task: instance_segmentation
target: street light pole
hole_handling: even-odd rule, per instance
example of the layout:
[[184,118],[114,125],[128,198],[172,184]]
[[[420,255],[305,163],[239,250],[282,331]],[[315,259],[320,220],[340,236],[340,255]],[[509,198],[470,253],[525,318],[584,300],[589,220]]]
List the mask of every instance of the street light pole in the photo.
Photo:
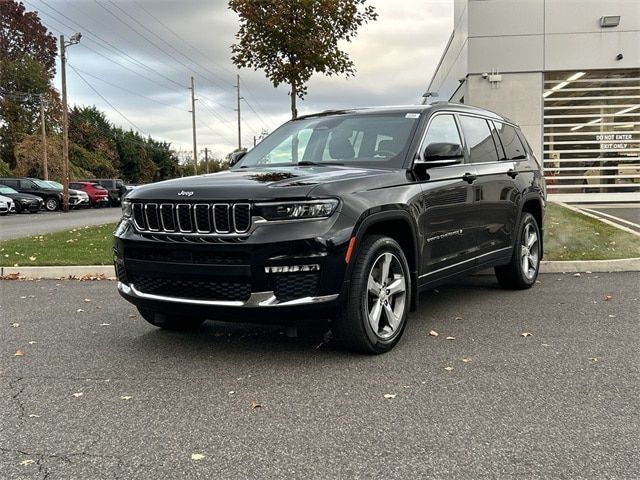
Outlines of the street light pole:
[[60,35],[61,69],[62,93],[63,127],[63,163],[62,167],[63,199],[63,212],[69,212],[69,165],[68,142],[68,116],[67,99],[66,76],[66,47],[79,43],[81,36],[80,32],[71,36],[71,40],[65,43],[64,35]]
[[41,121],[41,126],[43,149],[43,174],[44,180],[48,180],[48,163],[47,140],[46,135],[45,112],[45,103],[44,94],[40,95]]

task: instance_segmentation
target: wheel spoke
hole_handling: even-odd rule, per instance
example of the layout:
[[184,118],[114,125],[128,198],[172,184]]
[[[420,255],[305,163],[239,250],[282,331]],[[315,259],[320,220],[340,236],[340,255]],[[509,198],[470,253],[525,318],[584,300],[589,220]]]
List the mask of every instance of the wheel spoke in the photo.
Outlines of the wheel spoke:
[[382,258],[381,275],[379,280],[382,284],[386,283],[387,280],[389,276],[389,273],[392,260],[393,257],[391,253],[385,253],[383,257]]
[[522,266],[522,270],[524,274],[528,276],[529,264],[528,255],[524,255],[521,260]]
[[529,237],[529,231],[530,225],[526,223],[525,228],[523,234],[522,240],[522,244],[526,246],[527,245],[527,241]]
[[530,236],[528,238],[527,243],[527,247],[530,249],[537,241],[537,235],[535,232],[531,232]]
[[384,305],[385,316],[386,315],[388,323],[392,330],[395,331],[400,322],[400,318],[395,314],[392,308],[390,303],[388,303]]
[[373,273],[372,271],[370,275],[369,275],[367,288],[369,293],[372,294],[377,297],[380,293],[382,288],[380,283],[377,282],[373,277]]
[[537,269],[537,256],[532,255],[528,255],[528,261],[532,269],[535,270]]
[[406,284],[405,280],[403,276],[399,276],[396,278],[386,287],[389,291],[389,295],[392,296],[406,291]]
[[382,306],[379,301],[375,301],[373,306],[369,313],[369,321],[372,328],[376,334],[379,330],[379,327],[382,310]]

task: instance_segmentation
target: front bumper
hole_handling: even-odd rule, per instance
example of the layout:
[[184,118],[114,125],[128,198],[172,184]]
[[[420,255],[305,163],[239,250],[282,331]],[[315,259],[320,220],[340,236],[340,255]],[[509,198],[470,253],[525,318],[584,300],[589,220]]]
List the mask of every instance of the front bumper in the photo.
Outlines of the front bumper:
[[119,292],[125,299],[138,306],[167,311],[183,312],[187,310],[207,315],[225,312],[236,312],[230,319],[249,321],[253,318],[238,318],[237,312],[265,311],[282,313],[286,310],[324,310],[338,307],[347,265],[344,258],[353,222],[337,213],[329,219],[297,223],[259,226],[243,239],[235,238],[224,240],[206,235],[186,237],[162,235],[138,232],[128,220],[123,221],[116,230],[114,238],[114,256]]

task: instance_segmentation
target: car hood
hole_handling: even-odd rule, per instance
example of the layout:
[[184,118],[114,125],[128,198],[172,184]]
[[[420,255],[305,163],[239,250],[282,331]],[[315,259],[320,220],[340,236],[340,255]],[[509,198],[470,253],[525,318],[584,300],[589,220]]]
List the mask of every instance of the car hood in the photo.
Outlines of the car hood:
[[1,195],[0,196],[0,201],[4,202],[8,204],[13,203],[13,199],[12,198]]
[[14,200],[16,200],[40,201],[41,197],[35,195],[23,193],[8,193],[2,194],[3,196],[8,197]]
[[328,187],[330,183],[340,182],[342,189],[355,182],[365,179],[369,182],[378,183],[373,181],[373,177],[385,178],[391,174],[390,170],[334,166],[289,166],[291,167],[236,169],[211,174],[175,179],[137,187],[128,193],[127,198],[133,200],[141,199],[148,200],[181,200],[185,201],[204,200],[250,200],[255,201],[307,197],[313,189],[323,184]]

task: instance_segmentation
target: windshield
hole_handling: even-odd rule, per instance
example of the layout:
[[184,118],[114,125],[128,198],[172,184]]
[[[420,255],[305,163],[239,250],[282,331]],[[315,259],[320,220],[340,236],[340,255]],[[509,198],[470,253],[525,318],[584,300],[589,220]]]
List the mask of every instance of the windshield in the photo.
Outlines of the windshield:
[[33,180],[33,181],[39,188],[44,189],[59,188],[55,186],[52,184],[55,182],[51,182],[42,180]]
[[0,194],[13,194],[18,193],[17,191],[10,187],[4,186],[0,186]]
[[46,181],[44,182],[48,184],[52,187],[56,189],[61,190],[64,188],[63,185],[57,182],[53,181]]
[[402,165],[410,139],[419,119],[419,113],[397,113],[325,116],[291,121],[285,124],[266,138],[244,156],[235,168],[244,168],[258,166],[315,165],[345,165],[396,168]]

